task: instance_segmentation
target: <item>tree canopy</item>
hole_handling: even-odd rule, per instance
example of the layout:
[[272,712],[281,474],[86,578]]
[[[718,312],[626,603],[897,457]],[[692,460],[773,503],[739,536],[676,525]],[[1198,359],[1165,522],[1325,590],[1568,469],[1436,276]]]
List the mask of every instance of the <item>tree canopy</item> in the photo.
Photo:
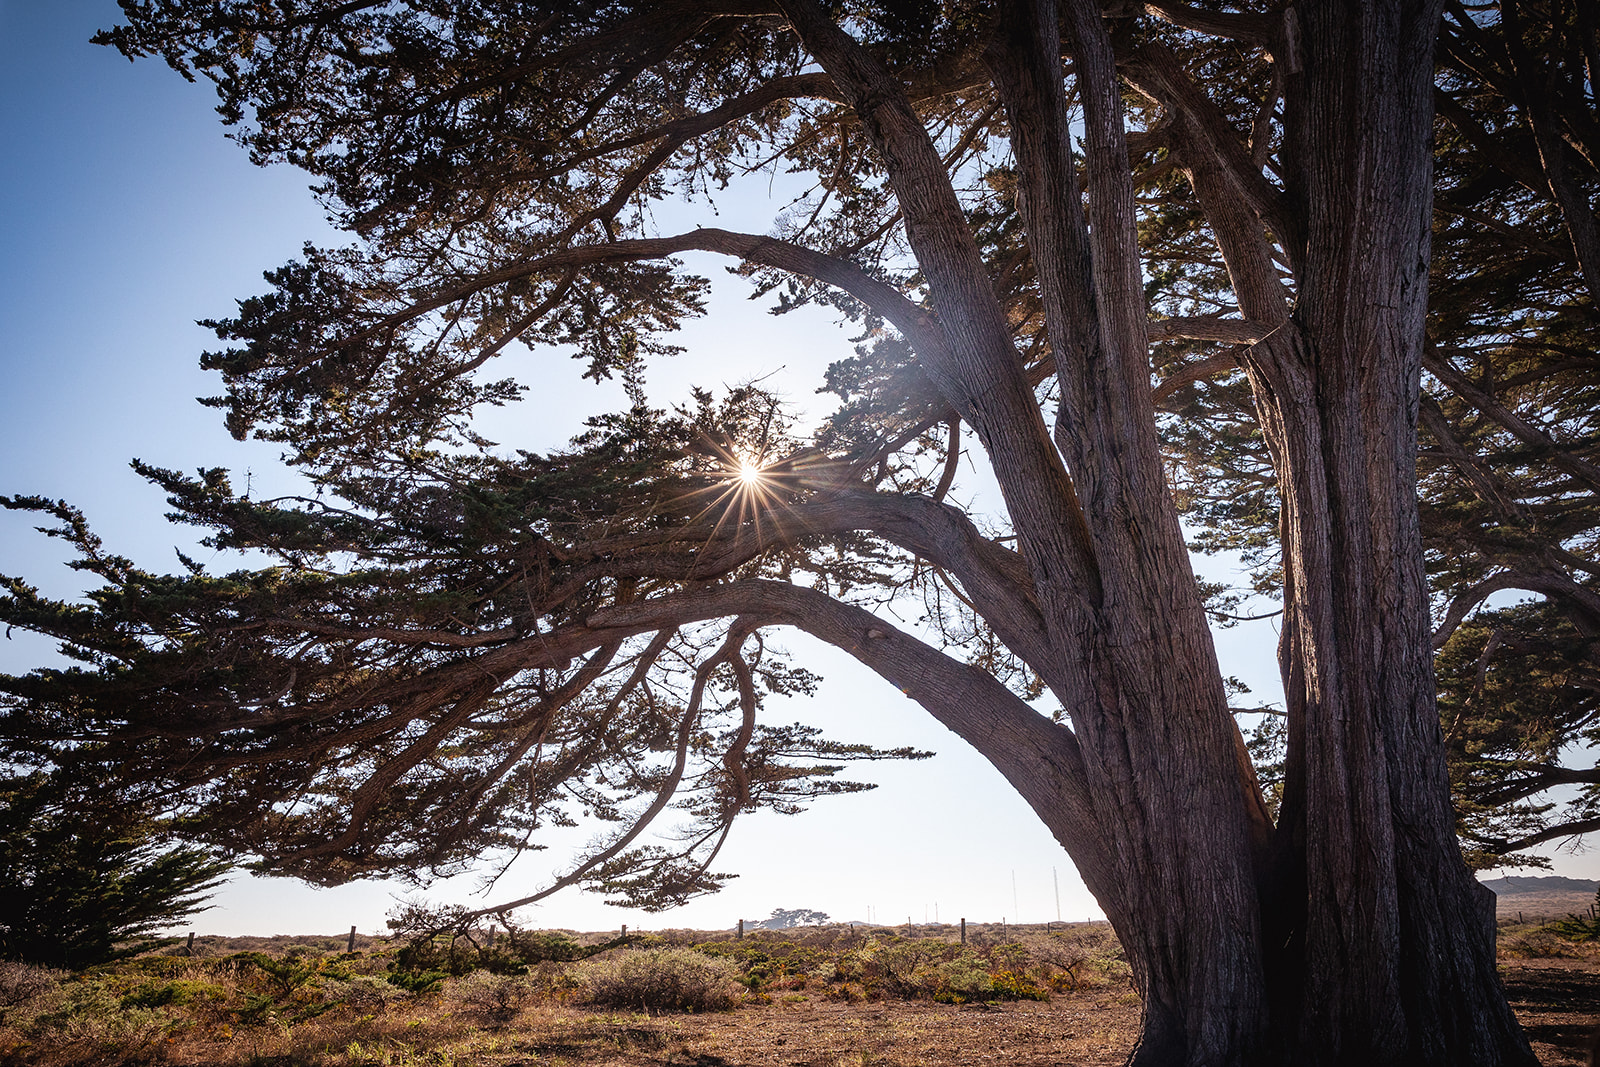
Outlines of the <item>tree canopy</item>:
[[[985,754],[1061,840],[1126,945],[1146,1009],[1137,1063],[1531,1063],[1494,976],[1492,937],[1455,839],[1496,856],[1592,827],[1593,791],[1559,811],[1534,804],[1550,786],[1597,779],[1561,759],[1594,730],[1594,294],[1593,18],[1582,5],[1089,3],[569,3],[514,0],[122,0],[128,22],[100,40],[216,83],[223,115],[254,159],[303,167],[351,243],[306,251],[215,327],[221,410],[232,433],[279,442],[316,489],[307,499],[254,500],[217,471],[143,470],[240,570],[151,574],[108,551],[70,504],[27,497],[103,583],[85,603],[56,602],[11,577],[0,619],[61,639],[83,666],[5,679],[5,737],[14,752],[170,807],[189,833],[313,881],[455,868],[490,847],[538,848],[538,829],[593,815],[618,829],[526,902],[577,882],[645,907],[667,907],[721,883],[714,859],[737,813],[861,788],[837,777],[848,761],[897,756],[762,719],[763,694],[806,692],[814,680],[770,642],[793,626],[849,652]],[[840,404],[818,427],[801,426],[757,382],[654,409],[647,374],[706,290],[677,257],[722,254],[782,309],[821,302],[854,324],[856,347],[820,383]],[[1206,628],[1240,601],[1194,582],[1181,516],[1204,548],[1238,548],[1256,569],[1254,592],[1282,602],[1283,757],[1271,797],[1253,771]],[[500,450],[473,426],[476,410],[517,401],[548,349],[576,351],[588,376],[623,380],[632,403],[556,451]],[[675,196],[702,207],[743,175],[783,171],[810,182],[765,233],[658,228],[650,205]],[[962,456],[984,465],[1004,505],[999,519],[958,507]],[[643,835],[670,808],[690,825],[671,847]],[[925,623],[895,626],[882,608],[913,599]]]

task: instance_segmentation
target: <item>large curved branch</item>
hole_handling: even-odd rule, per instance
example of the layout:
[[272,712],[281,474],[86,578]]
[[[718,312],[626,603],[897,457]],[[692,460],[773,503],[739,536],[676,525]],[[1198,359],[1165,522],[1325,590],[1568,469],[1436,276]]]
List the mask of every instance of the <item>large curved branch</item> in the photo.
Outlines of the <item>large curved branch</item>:
[[1565,600],[1593,621],[1600,622],[1600,595],[1557,571],[1520,569],[1498,571],[1465,590],[1453,598],[1433,636],[1433,649],[1442,648],[1469,613],[1496,591],[1521,590],[1538,593],[1550,598]]
[[893,324],[922,356],[937,359],[948,350],[939,322],[893,287],[877,279],[852,262],[779,239],[712,228],[701,228],[669,237],[635,239],[571,247],[489,271],[404,308],[360,332],[345,343],[390,331],[426,314],[496,286],[544,274],[601,264],[666,258],[689,251],[712,252],[802,275],[841,289]]
[[1269,16],[1215,11],[1172,0],[1145,0],[1144,7],[1146,11],[1182,28],[1258,46],[1273,46],[1278,36],[1275,30],[1275,20]]
[[1237,345],[1253,345],[1259,343],[1272,333],[1275,327],[1264,322],[1220,316],[1174,316],[1150,321],[1148,328],[1151,340],[1194,340],[1213,341]]
[[982,536],[963,511],[928,497],[846,489],[833,491],[816,500],[772,507],[763,514],[760,525],[719,532],[702,526],[626,538],[598,541],[571,548],[568,556],[595,560],[569,576],[554,596],[602,577],[707,580],[723,576],[767,551],[796,543],[804,538],[862,530],[877,535],[956,576],[980,614],[1017,656],[1049,678],[1057,655],[1047,635],[1042,613],[1032,594],[1026,562],[1017,553]]
[[1600,766],[1585,768],[1571,768],[1553,764],[1522,764],[1517,767],[1518,777],[1504,779],[1495,788],[1473,795],[1474,802],[1490,806],[1501,806],[1562,785],[1600,785]]
[[1055,831],[1093,891],[1110,884],[1109,848],[1094,816],[1081,754],[1073,731],[1039,714],[990,675],[947,656],[864,609],[841,602],[815,590],[767,580],[749,580],[601,610],[584,620],[595,632],[617,627],[629,632],[735,615],[755,625],[785,625],[800,629],[850,654],[918,703],[991,762]]
[[1516,839],[1502,839],[1474,838],[1485,850],[1497,855],[1505,855],[1554,840],[1577,837],[1600,829],[1600,818],[1589,818],[1562,823]]

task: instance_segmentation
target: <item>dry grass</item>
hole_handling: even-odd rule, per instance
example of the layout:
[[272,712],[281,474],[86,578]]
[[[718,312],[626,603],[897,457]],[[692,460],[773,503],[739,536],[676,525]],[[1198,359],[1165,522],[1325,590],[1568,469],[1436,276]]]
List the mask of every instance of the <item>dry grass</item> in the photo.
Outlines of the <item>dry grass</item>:
[[[77,976],[0,964],[0,1067],[144,1067],[562,1067],[952,1067],[979,1064],[1099,1066],[1122,1063],[1136,1036],[1140,1008],[1104,924],[1078,924],[1064,930],[987,932],[970,927],[967,955],[953,942],[842,928],[753,934],[742,941],[685,930],[671,940],[697,944],[725,974],[738,969],[746,982],[736,1010],[685,1014],[614,1009],[583,1002],[599,987],[585,985],[585,971],[617,970],[604,963],[537,965],[524,974],[498,975],[480,971],[446,980],[433,991],[410,993],[387,980],[395,949],[381,943],[350,956],[301,943],[271,956],[149,957]],[[1502,926],[1503,967],[1510,995],[1545,1065],[1577,1065],[1600,1004],[1600,944],[1571,942],[1533,925]],[[1011,974],[1049,992],[1049,1000],[933,1001],[942,967],[967,968],[978,958],[993,976]],[[636,948],[606,954],[645,958]]]

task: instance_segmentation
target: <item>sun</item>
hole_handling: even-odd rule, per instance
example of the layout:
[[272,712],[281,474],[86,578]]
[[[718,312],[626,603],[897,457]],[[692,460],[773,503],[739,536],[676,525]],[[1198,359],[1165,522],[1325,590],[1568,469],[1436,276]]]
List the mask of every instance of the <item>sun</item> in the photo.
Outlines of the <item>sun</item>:
[[733,474],[742,487],[754,488],[764,482],[765,476],[761,468],[749,460],[742,460]]

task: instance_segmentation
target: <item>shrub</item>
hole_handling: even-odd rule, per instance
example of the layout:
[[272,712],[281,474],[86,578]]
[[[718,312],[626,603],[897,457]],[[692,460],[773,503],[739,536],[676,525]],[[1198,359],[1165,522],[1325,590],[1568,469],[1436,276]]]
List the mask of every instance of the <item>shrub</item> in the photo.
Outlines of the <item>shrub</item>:
[[990,976],[994,995],[1000,999],[1045,1001],[1049,999],[1049,992],[1035,983],[1031,977],[1024,973],[1007,970]]
[[1130,973],[1116,938],[1105,927],[1088,927],[1025,937],[1017,947],[1024,949],[1031,966],[1027,969],[1054,992],[1068,992],[1122,982]]
[[345,1005],[354,1012],[362,1014],[376,1014],[398,1001],[408,998],[412,994],[399,986],[381,977],[370,975],[355,975],[348,978],[336,978],[327,980],[322,987],[323,995],[329,1003]]
[[1587,915],[1571,914],[1565,919],[1551,924],[1551,929],[1561,936],[1575,942],[1591,942],[1600,940],[1600,890],[1596,890],[1596,904],[1591,906]]
[[492,927],[481,926],[474,914],[457,905],[434,906],[412,901],[391,912],[386,923],[403,942],[395,957],[394,970],[410,975],[439,974],[460,976],[479,970],[508,975],[526,974],[529,968],[547,962],[574,962],[607,950],[640,941],[639,935],[619,937],[596,945],[582,945],[564,932],[523,930],[502,915],[499,920],[506,929],[496,937]]
[[189,979],[176,979],[163,983],[143,986],[125,995],[121,1002],[122,1007],[149,1008],[188,1005],[195,1002],[219,1002],[227,999],[228,992],[217,984]]
[[1561,937],[1558,932],[1548,927],[1542,926],[1502,935],[1499,940],[1498,951],[1502,957],[1513,959],[1553,958],[1572,955],[1571,945]]
[[739,969],[731,962],[685,948],[654,948],[634,951],[625,951],[603,958],[592,959],[578,966],[576,975],[579,979],[582,999],[598,1006],[639,1010],[653,1013],[665,1011],[696,1012],[729,1010],[736,1004],[741,990]]
[[831,954],[824,949],[799,943],[786,937],[785,936],[750,937],[743,940],[709,942],[695,945],[695,950],[712,957],[726,959],[738,966],[743,980],[752,992],[759,993],[770,988],[782,990],[805,988],[811,976],[831,962]]
[[12,1025],[49,1010],[61,999],[61,972],[25,964],[5,961],[0,963],[0,1024]]
[[534,997],[536,991],[534,982],[524,975],[499,975],[484,971],[476,971],[466,976],[449,981],[444,990],[445,996],[467,1010],[484,1017],[493,1025],[504,1026],[513,1019],[524,1004]]

